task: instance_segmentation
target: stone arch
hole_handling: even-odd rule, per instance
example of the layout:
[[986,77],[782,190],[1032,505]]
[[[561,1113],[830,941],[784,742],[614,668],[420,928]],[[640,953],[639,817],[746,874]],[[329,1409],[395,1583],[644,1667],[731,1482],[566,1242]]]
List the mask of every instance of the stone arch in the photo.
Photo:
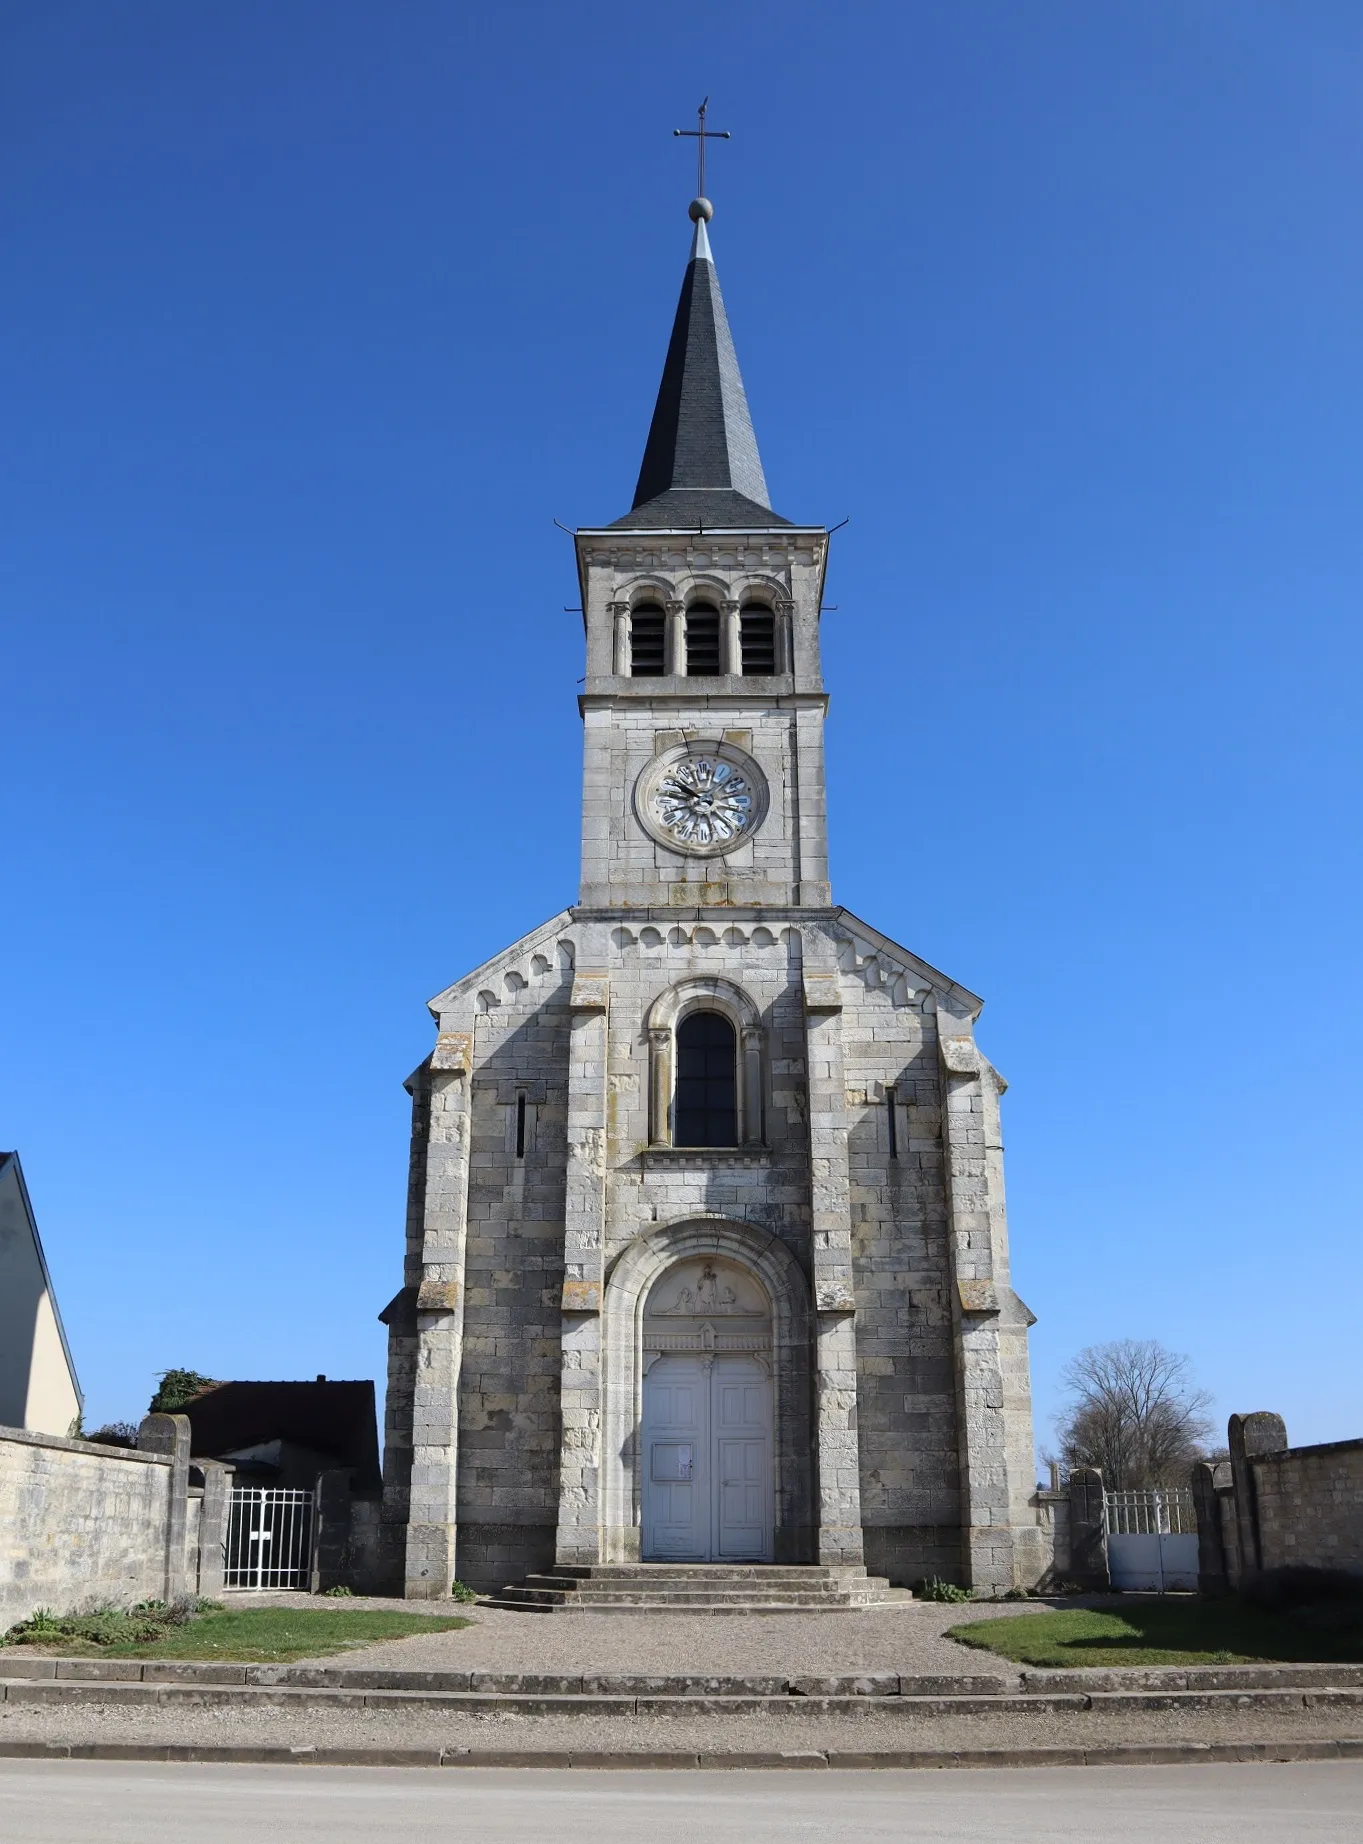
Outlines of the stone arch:
[[692,1216],[654,1229],[630,1242],[610,1266],[602,1303],[603,1426],[600,1508],[602,1561],[629,1561],[639,1559],[641,1494],[639,1437],[643,1396],[645,1306],[657,1282],[673,1267],[695,1257],[714,1256],[745,1269],[771,1304],[774,1411],[774,1552],[777,1563],[811,1561],[814,1524],[811,1407],[811,1313],[809,1281],[788,1246],[773,1231],[720,1216]]
[[712,601],[721,608],[731,597],[731,591],[727,577],[703,571],[689,574],[678,581],[677,592],[682,604],[688,607],[694,602],[702,600]]
[[734,1027],[737,1050],[737,1140],[740,1145],[760,1145],[763,1140],[763,1106],[767,1083],[767,1044],[761,1013],[751,996],[738,984],[721,976],[684,978],[662,992],[649,1008],[645,1021],[649,1058],[649,1142],[655,1146],[671,1145],[677,1026],[688,1014],[700,1010],[714,1010],[727,1017]]
[[665,608],[677,599],[677,590],[671,580],[662,576],[650,574],[631,579],[628,585],[624,587],[621,598],[631,611],[642,604],[656,602]]

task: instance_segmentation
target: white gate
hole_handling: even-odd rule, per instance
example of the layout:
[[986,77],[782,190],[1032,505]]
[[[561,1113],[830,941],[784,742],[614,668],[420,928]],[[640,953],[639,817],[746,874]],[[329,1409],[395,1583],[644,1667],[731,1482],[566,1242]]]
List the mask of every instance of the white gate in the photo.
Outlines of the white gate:
[[224,1555],[224,1588],[308,1590],[311,1586],[313,1493],[297,1489],[240,1487],[233,1489]]
[[1198,1545],[1194,1502],[1190,1490],[1175,1489],[1104,1493],[1104,1510],[1110,1578],[1114,1590],[1148,1592],[1195,1591],[1198,1584]]

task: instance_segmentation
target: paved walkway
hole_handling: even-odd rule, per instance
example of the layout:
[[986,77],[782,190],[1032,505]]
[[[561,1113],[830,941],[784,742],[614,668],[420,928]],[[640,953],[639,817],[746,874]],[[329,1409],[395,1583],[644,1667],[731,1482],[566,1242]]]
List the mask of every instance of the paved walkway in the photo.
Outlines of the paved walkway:
[[949,1605],[911,1602],[834,1613],[749,1616],[578,1613],[539,1615],[455,1604],[233,1594],[229,1603],[286,1604],[313,1607],[400,1609],[404,1611],[468,1615],[476,1624],[459,1631],[421,1635],[365,1647],[344,1656],[367,1666],[435,1670],[732,1674],[786,1673],[791,1676],[868,1670],[914,1674],[978,1673],[1014,1677],[1012,1662],[943,1637],[948,1626],[1046,1610],[1040,1601]]
[[570,1844],[787,1844],[993,1844],[998,1838],[1028,1844],[1160,1844],[1173,1838],[1205,1844],[1356,1844],[1363,1801],[1363,1766],[1348,1764],[1046,1769],[968,1772],[603,1774],[578,1772],[151,1766],[0,1761],[0,1822],[6,1835],[27,1844],[65,1844],[78,1837],[109,1844],[232,1844],[253,1835],[282,1844],[367,1844],[375,1838],[400,1837],[408,1844],[443,1844],[461,1836],[501,1844],[546,1837]]

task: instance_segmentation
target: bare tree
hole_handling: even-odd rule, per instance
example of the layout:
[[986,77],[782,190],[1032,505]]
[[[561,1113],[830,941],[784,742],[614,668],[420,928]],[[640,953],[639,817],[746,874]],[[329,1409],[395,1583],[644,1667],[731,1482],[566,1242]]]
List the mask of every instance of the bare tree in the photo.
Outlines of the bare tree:
[[1109,1490],[1141,1489],[1186,1483],[1189,1466],[1204,1454],[1204,1442],[1212,1426],[1207,1414],[1213,1398],[1195,1385],[1189,1358],[1166,1350],[1157,1341],[1126,1339],[1082,1350],[1060,1373],[1072,1399],[1056,1422],[1065,1467],[1098,1467]]

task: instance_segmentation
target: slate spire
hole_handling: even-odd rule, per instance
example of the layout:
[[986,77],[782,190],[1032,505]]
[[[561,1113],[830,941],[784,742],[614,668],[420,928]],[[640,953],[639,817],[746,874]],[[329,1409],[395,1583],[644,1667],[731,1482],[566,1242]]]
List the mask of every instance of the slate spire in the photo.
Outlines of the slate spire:
[[631,511],[614,524],[620,527],[667,529],[784,527],[790,523],[769,509],[767,488],[706,229],[714,207],[700,197],[689,208],[696,229]]

